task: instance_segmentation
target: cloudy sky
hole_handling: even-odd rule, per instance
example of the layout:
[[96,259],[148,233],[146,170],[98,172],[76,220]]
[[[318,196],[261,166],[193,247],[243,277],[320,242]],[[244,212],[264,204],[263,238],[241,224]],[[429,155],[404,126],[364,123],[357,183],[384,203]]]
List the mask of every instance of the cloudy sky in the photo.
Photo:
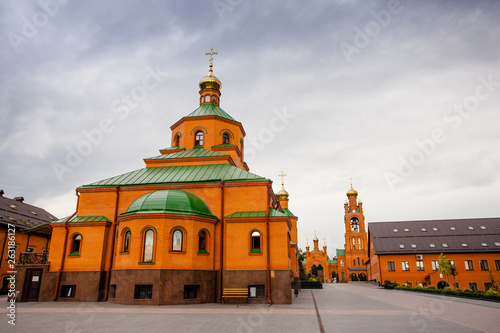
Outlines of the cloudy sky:
[[279,172],[286,172],[285,186],[290,194],[290,208],[299,218],[299,245],[304,249],[306,238],[325,238],[331,255],[344,244],[343,207],[350,176],[363,204],[367,222],[500,216],[500,1],[260,1],[238,0],[192,1],[30,1],[4,0],[0,4],[0,186],[8,197],[24,196],[28,203],[42,206],[60,218],[74,212],[76,203],[74,191],[78,186],[144,167],[142,158],[157,155],[158,149],[170,146],[170,126],[198,107],[198,82],[207,72],[210,46],[220,53],[214,59],[214,73],[222,82],[221,107],[245,126],[247,160],[251,172],[273,179],[276,192],[280,189]]

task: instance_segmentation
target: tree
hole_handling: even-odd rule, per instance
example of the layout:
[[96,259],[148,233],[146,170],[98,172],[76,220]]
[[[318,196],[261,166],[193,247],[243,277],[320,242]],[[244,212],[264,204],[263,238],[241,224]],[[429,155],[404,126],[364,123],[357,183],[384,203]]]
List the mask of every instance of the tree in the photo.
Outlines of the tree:
[[491,270],[492,269],[488,269],[489,274],[488,279],[489,279],[493,289],[497,291],[498,291],[498,285],[495,283],[497,282]]
[[451,263],[443,253],[442,252],[439,256],[439,262],[438,260],[439,266],[439,272],[444,275],[445,275],[448,283],[449,285],[449,279],[448,277],[452,270]]

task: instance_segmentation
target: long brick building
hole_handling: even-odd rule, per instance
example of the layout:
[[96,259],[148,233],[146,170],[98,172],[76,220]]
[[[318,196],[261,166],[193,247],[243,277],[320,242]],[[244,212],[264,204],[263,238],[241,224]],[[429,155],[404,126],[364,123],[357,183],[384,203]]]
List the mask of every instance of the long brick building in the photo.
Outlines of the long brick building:
[[[498,282],[500,278],[500,218],[479,218],[475,219],[466,219],[411,221],[370,223],[368,227],[368,249],[369,261],[367,266],[368,278],[382,283],[386,280],[393,282],[415,286],[433,285],[441,288],[448,286],[462,289],[469,288],[473,290],[487,291],[492,285],[489,276],[491,272]],[[440,253],[444,253],[454,268],[454,274],[446,276],[440,274],[438,261]]]

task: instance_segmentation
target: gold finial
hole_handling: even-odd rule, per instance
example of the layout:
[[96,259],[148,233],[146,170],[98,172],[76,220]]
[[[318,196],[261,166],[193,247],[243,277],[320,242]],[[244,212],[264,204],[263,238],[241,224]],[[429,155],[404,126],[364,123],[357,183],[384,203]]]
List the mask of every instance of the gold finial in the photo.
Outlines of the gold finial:
[[282,186],[284,189],[284,178],[288,175],[284,174],[284,173],[282,170],[281,173],[277,176],[281,178],[282,182]]
[[210,55],[209,64],[209,72],[212,73],[213,73],[213,55],[218,55],[218,52],[214,52],[212,47],[211,50],[212,51],[204,53],[207,55]]
[[351,187],[352,187],[352,182],[353,178],[351,177],[349,178]]

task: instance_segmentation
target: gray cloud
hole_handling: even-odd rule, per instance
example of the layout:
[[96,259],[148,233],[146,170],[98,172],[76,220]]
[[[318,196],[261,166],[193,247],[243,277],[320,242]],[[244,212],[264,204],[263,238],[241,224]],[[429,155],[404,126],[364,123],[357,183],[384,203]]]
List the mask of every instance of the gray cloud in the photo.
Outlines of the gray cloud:
[[[198,106],[198,81],[208,70],[206,52],[213,46],[219,53],[215,60],[215,74],[223,81],[221,107],[244,124],[248,137],[256,138],[272,119],[275,110],[286,110],[295,116],[268,144],[264,144],[250,164],[251,171],[275,179],[275,190],[279,189],[278,172],[285,170],[291,210],[300,217],[300,246],[318,230],[318,237],[327,239],[331,247],[343,244],[343,203],[351,175],[363,201],[367,221],[498,216],[499,176],[498,135],[500,86],[493,85],[493,92],[465,116],[448,112],[475,94],[477,86],[491,74],[494,82],[500,81],[498,48],[500,13],[497,1],[401,1],[401,10],[382,25],[365,46],[356,47],[357,31],[366,31],[389,6],[385,1],[346,1],[305,3],[297,1],[234,2],[222,12],[210,1],[130,1],[69,1],[50,16],[38,3],[29,1],[5,1],[0,4],[0,153],[0,185],[10,197],[24,195],[30,203],[40,203],[56,215],[71,214],[74,209],[73,192],[77,186],[143,167],[142,158],[153,155],[170,143],[170,125]],[[53,162],[65,163],[68,155],[104,119],[111,119],[113,128],[60,182],[52,167]],[[113,111],[113,103],[132,91],[150,70],[162,72],[161,82],[123,118]],[[386,178],[387,173],[397,174],[402,162],[418,152],[436,129],[442,129],[446,139],[435,146],[412,171],[392,188]],[[342,42],[358,48],[348,61],[341,47]],[[44,14],[48,17],[30,35],[26,35],[27,24],[37,24]]]

